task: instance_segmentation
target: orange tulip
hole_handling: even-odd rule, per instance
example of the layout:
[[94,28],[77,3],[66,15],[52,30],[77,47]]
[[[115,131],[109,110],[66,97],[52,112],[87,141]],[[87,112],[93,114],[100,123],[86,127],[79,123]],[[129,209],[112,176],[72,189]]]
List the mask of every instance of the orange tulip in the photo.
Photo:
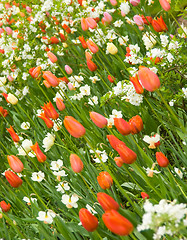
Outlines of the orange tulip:
[[138,115],[137,115],[133,117],[129,120],[129,123],[131,127],[131,132],[132,134],[136,134],[140,132],[143,128],[143,122],[140,116]]
[[58,78],[59,80],[66,83],[67,85],[69,82],[69,80],[65,77],[62,77]]
[[48,51],[47,54],[48,57],[52,63],[54,63],[58,61],[57,56],[56,58],[55,54],[51,53],[53,52]]
[[160,4],[165,11],[169,11],[170,10],[170,6],[171,0],[159,0]]
[[10,134],[14,142],[19,142],[20,140],[19,136],[16,134],[12,126],[9,127],[11,128],[6,128],[7,130]]
[[118,145],[116,149],[116,150],[119,154],[123,162],[127,164],[131,164],[135,162],[137,158],[137,156],[135,152],[130,149],[126,146],[122,145]]
[[43,84],[44,84],[46,88],[50,88],[51,86],[49,82],[45,80],[43,80]]
[[153,22],[151,23],[155,31],[158,32],[167,31],[168,29],[162,17],[162,15],[159,19],[158,16],[156,21],[155,19],[151,21]]
[[103,127],[107,126],[108,121],[107,120],[105,117],[98,113],[94,112],[90,112],[90,116],[91,120],[95,123],[96,126],[100,128],[105,128]]
[[156,152],[156,159],[159,166],[163,167],[167,167],[169,165],[169,161],[167,157],[161,152]]
[[76,119],[71,116],[66,116],[64,120],[64,125],[67,130],[73,137],[78,138],[79,138],[85,135],[86,131],[82,124],[77,121]]
[[87,62],[88,69],[93,72],[97,70],[97,66],[96,65],[93,61],[88,59]]
[[49,118],[51,118],[55,120],[59,117],[59,115],[56,111],[51,102],[46,103],[48,104],[44,104],[43,108],[41,105],[41,107]]
[[59,111],[63,111],[65,109],[65,105],[62,98],[56,98],[56,105]]
[[100,50],[99,49],[97,45],[91,40],[87,40],[87,42],[86,42],[88,47],[91,52],[95,54],[96,53]]
[[0,206],[3,212],[8,212],[9,211],[11,206],[9,202],[8,205],[4,200],[0,202]]
[[105,193],[101,192],[97,194],[97,199],[104,211],[107,211],[113,209],[117,211],[119,209],[119,205],[112,197]]
[[104,223],[109,230],[114,233],[121,236],[125,236],[130,234],[133,230],[133,226],[131,222],[120,214],[115,210],[112,209],[112,210],[105,212],[102,217]]
[[148,25],[152,23],[152,17],[150,16],[146,16],[146,17],[142,15],[141,16],[144,22],[144,24]]
[[121,157],[115,157],[114,160],[115,161],[117,166],[119,167],[123,167],[122,166],[124,163]]
[[21,178],[17,176],[14,172],[8,170],[8,171],[5,172],[5,176],[7,180],[10,184],[12,187],[17,188],[22,185],[23,182]]
[[83,163],[79,157],[79,156],[75,154],[71,154],[70,157],[70,162],[72,170],[76,173],[78,173],[82,171],[84,167]]
[[86,60],[91,60],[92,58],[92,54],[90,52],[86,51],[85,50],[85,54]]
[[85,19],[86,22],[88,27],[92,28],[90,29],[95,29],[97,27],[97,23],[93,18],[89,17]]
[[8,111],[5,109],[2,108],[4,107],[0,106],[0,116],[3,116],[4,118],[8,115]]
[[42,121],[43,119],[45,123],[48,128],[52,128],[54,124],[52,120],[50,120],[48,116],[47,116],[45,112],[43,113],[41,113],[38,117],[42,119]]
[[87,23],[85,19],[85,18],[82,17],[81,20],[81,26],[83,31],[89,30],[87,29],[89,28]]
[[58,44],[59,42],[59,40],[55,37],[54,36],[50,38],[50,43],[53,44]]
[[71,33],[71,30],[69,26],[65,24],[62,25],[63,29],[67,32],[65,33],[69,33],[67,34]]
[[147,193],[143,192],[141,192],[141,197],[144,199],[149,199],[149,195]]
[[113,83],[115,79],[113,76],[108,75],[108,77],[107,77],[110,82]]
[[148,91],[152,92],[156,90],[160,87],[160,81],[157,75],[148,68],[146,67],[141,66],[139,67],[138,76],[144,88]]
[[30,69],[29,68],[29,72],[32,77],[36,79],[36,77],[37,79],[40,74],[41,68],[41,66],[36,66],[38,67],[34,67]]
[[98,178],[97,176],[97,180],[101,188],[105,190],[105,189],[109,189],[112,185],[113,184],[113,180],[109,173],[105,171],[104,172],[100,172]]
[[126,146],[124,142],[120,141],[118,138],[113,135],[107,135],[107,137],[109,141],[109,142],[113,149],[114,148],[116,151],[117,146],[121,144],[122,146],[122,143],[125,147]]
[[136,73],[135,77],[130,77],[130,81],[133,83],[136,93],[141,94],[145,91],[144,90],[138,79],[138,75]]
[[83,209],[80,209],[79,213],[79,217],[83,227],[87,230],[87,231],[92,232],[96,230],[98,226],[98,219],[86,209],[85,208],[81,208]]
[[83,48],[86,49],[88,48],[86,47],[88,47],[86,42],[83,36],[79,36],[79,40],[81,43]]
[[43,74],[43,78],[48,82],[49,82],[50,85],[54,87],[58,86],[59,82],[58,78],[49,71],[44,71]]
[[118,131],[123,135],[129,135],[131,132],[131,127],[129,123],[127,122],[122,118],[114,118],[114,124]]
[[19,173],[23,171],[24,167],[24,166],[23,164],[19,158],[13,155],[9,155],[7,156],[8,162],[11,168],[14,172]]
[[46,157],[47,158],[45,154],[41,151],[37,142],[33,145],[29,147],[34,151],[39,162],[41,162],[41,163],[46,161]]

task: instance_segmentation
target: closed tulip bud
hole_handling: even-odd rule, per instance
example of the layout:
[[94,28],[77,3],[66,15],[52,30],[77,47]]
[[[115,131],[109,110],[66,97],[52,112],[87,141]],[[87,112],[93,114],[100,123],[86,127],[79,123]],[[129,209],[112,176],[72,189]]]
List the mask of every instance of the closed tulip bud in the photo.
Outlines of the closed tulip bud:
[[64,121],[64,125],[66,129],[73,137],[78,138],[79,138],[85,135],[86,131],[82,124],[77,121],[76,119],[71,116],[65,116]]
[[115,0],[110,0],[110,3],[114,6],[118,5],[117,4],[117,1]]
[[160,87],[160,81],[157,75],[149,69],[150,68],[140,66],[139,69],[138,74],[139,80],[140,78],[141,83],[146,90],[152,92],[156,90]]
[[47,55],[48,57],[52,63],[54,63],[58,61],[57,57],[51,52],[49,51],[48,50]]
[[72,69],[69,65],[65,65],[65,70],[67,74],[72,74],[73,70]]
[[26,11],[29,13],[33,12],[32,11],[32,9],[28,6],[26,6]]
[[137,115],[133,117],[129,120],[129,123],[131,127],[131,132],[132,134],[136,134],[140,132],[143,128],[143,122],[140,116],[138,115]]
[[3,116],[4,118],[8,115],[8,111],[5,109],[2,108],[4,107],[0,106],[0,116]]
[[86,42],[88,47],[91,52],[95,54],[96,53],[100,50],[99,49],[97,45],[91,40],[87,40],[87,42]]
[[107,43],[107,50],[110,54],[114,55],[117,54],[118,50],[116,46],[112,43]]
[[144,22],[141,16],[137,15],[136,14],[133,18],[133,19],[138,26],[143,26],[144,24]]
[[129,135],[131,132],[131,127],[129,123],[127,122],[122,118],[114,118],[114,124],[118,131],[123,135]]
[[87,65],[89,70],[93,72],[97,70],[97,67],[95,63],[91,60],[87,60]]
[[49,82],[45,80],[44,79],[43,84],[44,84],[46,88],[50,88],[51,86]]
[[122,166],[124,163],[121,157],[115,157],[114,160],[115,162],[118,167],[122,167]]
[[45,106],[41,106],[41,107],[49,118],[51,118],[55,120],[59,117],[59,115],[56,111],[51,102],[50,102],[46,104],[43,105]]
[[43,74],[43,78],[48,82],[49,82],[50,85],[54,87],[58,86],[59,85],[59,81],[58,78],[49,71],[44,71]]
[[50,43],[53,44],[58,44],[59,43],[59,39],[55,37],[51,37],[50,39]]
[[115,78],[112,76],[108,75],[108,77],[107,77],[110,82],[113,83],[114,83]]
[[7,77],[10,82],[12,82],[14,79],[12,76],[8,75]]
[[170,10],[170,6],[171,0],[159,0],[160,4],[165,11],[169,11]]
[[5,174],[5,176],[7,180],[10,184],[12,187],[17,188],[22,185],[23,182],[21,178],[17,176],[14,172],[10,171],[6,171]]
[[19,142],[20,138],[19,137],[14,130],[12,126],[9,127],[11,128],[6,128],[8,132],[9,132],[11,136],[13,141],[15,142]]
[[140,0],[130,0],[130,2],[133,6],[137,6],[140,2]]
[[118,145],[116,149],[116,150],[119,154],[122,160],[125,164],[131,164],[135,162],[137,158],[137,156],[135,152],[130,149],[126,146],[122,145]]
[[136,73],[135,77],[130,77],[130,81],[133,83],[136,93],[141,94],[145,91],[144,90],[138,79],[138,75]]
[[119,209],[119,205],[112,197],[105,193],[101,192],[97,194],[97,199],[104,211],[107,211],[113,209],[117,211]]
[[33,78],[35,78],[35,79],[39,77],[41,69],[41,66],[38,66],[32,70],[32,73],[30,73]]
[[7,101],[13,105],[16,105],[18,102],[18,100],[13,94],[9,93],[7,97]]
[[92,58],[92,54],[87,51],[85,51],[85,54],[86,60],[91,60]]
[[38,143],[37,142],[33,145],[29,147],[34,151],[39,162],[41,162],[41,163],[46,161],[47,157],[46,156],[41,150],[39,147]]
[[87,230],[87,231],[92,232],[96,230],[98,226],[98,219],[86,209],[85,208],[81,208],[83,209],[80,209],[79,213],[79,217],[83,227]]
[[38,117],[42,119],[42,121],[43,119],[45,123],[48,128],[52,128],[54,124],[52,120],[50,120],[48,116],[47,116],[45,112],[43,113],[41,113]]
[[79,40],[81,43],[83,48],[86,49],[87,49],[87,44],[83,36],[79,36]]
[[70,91],[73,90],[75,90],[75,88],[71,82],[70,82],[67,84]]
[[59,80],[65,82],[67,85],[69,82],[69,81],[66,77],[63,77],[59,78]]
[[113,184],[113,180],[109,173],[105,171],[104,172],[100,172],[98,178],[97,176],[97,180],[101,188],[105,190],[105,189],[109,189],[112,185]]
[[84,20],[86,19],[82,17],[81,20],[81,26],[83,31],[89,30],[87,29],[89,28],[86,20]]
[[112,209],[112,210],[105,212],[102,217],[104,223],[109,230],[114,233],[121,236],[125,236],[130,234],[133,230],[133,226],[131,222],[120,214],[115,210]]
[[23,164],[19,158],[13,155],[9,155],[7,156],[8,162],[11,168],[14,172],[19,173],[23,171],[24,167],[24,166]]
[[169,161],[167,157],[161,152],[156,152],[156,159],[159,166],[163,167],[167,167],[169,165]]
[[106,118],[100,114],[95,112],[90,112],[90,117],[93,122],[94,122],[97,127],[102,128],[106,127],[108,122]]
[[87,24],[89,28],[94,29],[97,27],[97,23],[93,18],[89,17],[85,19]]
[[104,16],[105,22],[110,23],[111,22],[113,18],[112,17],[108,12],[104,12]]
[[0,206],[3,212],[8,212],[9,211],[11,206],[9,202],[8,205],[4,200],[0,202]]
[[76,173],[78,173],[82,171],[84,167],[83,163],[79,157],[79,156],[75,154],[71,154],[70,157],[70,162],[72,170]]
[[118,145],[122,145],[126,146],[124,142],[123,142],[113,135],[107,135],[107,137],[111,146],[112,146],[112,148],[116,150]]
[[146,17],[142,15],[141,16],[144,22],[144,24],[148,25],[152,23],[152,17],[150,16],[146,16]]
[[56,98],[56,105],[59,111],[63,111],[65,109],[65,105],[62,98]]
[[144,199],[149,199],[149,195],[147,193],[143,192],[141,192],[141,197]]

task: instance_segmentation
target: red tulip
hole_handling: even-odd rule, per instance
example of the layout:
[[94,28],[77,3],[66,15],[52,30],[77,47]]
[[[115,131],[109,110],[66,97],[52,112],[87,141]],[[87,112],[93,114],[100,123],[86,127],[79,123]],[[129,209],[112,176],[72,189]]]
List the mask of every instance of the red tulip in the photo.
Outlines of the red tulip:
[[141,197],[144,199],[149,199],[149,195],[147,193],[143,192],[141,192]]
[[58,80],[65,82],[67,85],[69,82],[69,81],[66,77],[57,78],[60,79]]
[[131,132],[132,134],[136,134],[140,132],[143,128],[143,122],[140,116],[138,115],[137,115],[133,117],[129,120],[129,123],[131,127]]
[[63,111],[65,109],[65,105],[62,98],[56,98],[56,105],[59,111]]
[[8,162],[11,168],[14,172],[19,173],[23,171],[24,167],[24,166],[23,164],[19,158],[13,155],[9,155],[7,156]]
[[115,157],[114,160],[115,161],[117,166],[119,167],[123,167],[122,166],[124,163],[121,157]]
[[86,42],[83,36],[79,36],[79,40],[81,43],[83,48],[86,49],[88,47]]
[[88,69],[93,72],[97,70],[97,66],[96,65],[93,61],[88,59],[87,62]]
[[129,135],[131,132],[131,127],[129,123],[127,122],[122,118],[114,118],[114,124],[118,131],[123,135]]
[[54,87],[58,86],[59,82],[58,78],[49,71],[44,71],[43,74],[43,78],[48,82],[49,82],[50,85]]
[[156,152],[156,159],[159,166],[163,167],[167,167],[169,165],[169,161],[167,157],[161,152]]
[[152,92],[156,90],[160,87],[160,81],[157,75],[148,68],[146,67],[141,66],[139,67],[138,76],[144,88],[148,91]]
[[113,135],[107,135],[107,137],[111,146],[112,146],[112,148],[116,150],[117,146],[121,144],[122,145],[126,146],[124,142],[120,141],[118,138]]
[[48,51],[47,54],[48,57],[52,63],[54,63],[58,61],[57,56],[56,58],[55,54],[51,53],[53,52]]
[[145,91],[144,90],[138,79],[138,75],[136,73],[135,77],[130,77],[130,81],[133,83],[136,93],[141,94]]
[[151,21],[153,22],[151,23],[155,31],[158,32],[167,31],[168,29],[162,17],[162,15],[159,19],[158,16],[156,21],[155,19]]
[[72,170],[76,173],[78,173],[82,171],[84,167],[83,163],[79,157],[79,156],[75,154],[71,154],[70,157],[70,162]]
[[127,164],[131,164],[135,162],[137,158],[137,156],[135,152],[130,149],[126,146],[122,145],[118,145],[116,149],[116,150],[119,154],[123,162]]
[[90,112],[90,116],[91,120],[95,123],[96,126],[100,128],[105,128],[103,127],[107,126],[108,121],[107,120],[105,117],[98,113],[94,112]]
[[170,4],[171,0],[159,0],[160,4],[165,11],[169,11],[170,9]]
[[62,25],[63,29],[67,32],[65,33],[69,33],[67,34],[71,33],[71,30],[69,26],[65,24]]
[[9,211],[11,206],[9,202],[8,205],[5,201],[1,201],[0,204],[0,206],[3,212],[8,212]]
[[55,120],[59,117],[59,115],[56,111],[51,102],[50,102],[46,104],[43,105],[45,106],[41,106],[41,107],[49,118],[51,118]]
[[105,171],[104,172],[100,172],[98,178],[97,176],[97,180],[101,188],[105,190],[105,189],[109,189],[112,185],[113,184],[113,180],[109,173]]
[[92,54],[90,52],[86,51],[85,50],[85,54],[86,60],[91,60],[92,58]]
[[101,192],[97,194],[97,199],[104,211],[107,211],[113,209],[117,211],[119,209],[119,205],[112,197],[105,193]]
[[85,135],[86,131],[82,124],[77,121],[76,119],[71,116],[66,116],[64,120],[64,125],[67,130],[73,137],[78,138],[79,138]]
[[100,50],[99,49],[97,45],[91,40],[87,40],[87,42],[86,42],[88,47],[91,52],[95,54],[96,53]]
[[37,142],[33,145],[29,147],[34,151],[39,162],[41,162],[41,163],[46,161],[46,157],[47,158],[45,154],[41,151]]
[[8,111],[5,109],[2,108],[4,107],[0,106],[0,116],[3,116],[4,118],[8,115]]
[[53,44],[58,44],[59,42],[59,40],[55,37],[51,37],[50,39],[50,43]]
[[153,17],[149,16],[144,17],[142,14],[141,16],[144,22],[144,24],[148,25],[152,23],[152,18]]
[[87,231],[92,232],[96,230],[98,226],[98,219],[87,210],[88,209],[83,208],[81,209],[80,209],[79,213],[79,217],[83,227],[87,230]]
[[48,116],[47,116],[45,112],[43,113],[41,113],[38,117],[42,119],[42,121],[43,119],[45,123],[48,128],[52,128],[54,124],[52,120],[50,120]]
[[113,76],[108,75],[108,77],[107,77],[110,82],[113,83],[115,79]]
[[7,130],[10,134],[14,142],[19,142],[20,140],[19,136],[16,134],[12,126],[9,127],[11,128],[6,128]]
[[23,182],[21,178],[17,176],[14,172],[10,171],[6,171],[5,174],[5,176],[7,180],[10,184],[12,187],[17,188],[22,185]]
[[131,222],[120,214],[115,210],[112,209],[112,210],[105,212],[102,217],[104,223],[109,230],[114,233],[121,236],[125,236],[130,234],[133,230],[133,226]]

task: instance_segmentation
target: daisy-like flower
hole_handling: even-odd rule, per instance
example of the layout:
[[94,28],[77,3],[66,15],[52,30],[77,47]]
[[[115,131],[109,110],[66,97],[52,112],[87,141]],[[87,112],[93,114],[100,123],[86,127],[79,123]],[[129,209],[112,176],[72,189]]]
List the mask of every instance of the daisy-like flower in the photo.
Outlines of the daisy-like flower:
[[60,159],[56,160],[58,161],[53,161],[52,160],[50,169],[52,169],[54,171],[59,171],[60,169],[63,165],[63,161]]
[[40,172],[36,172],[32,173],[32,175],[31,179],[34,181],[40,182],[44,179],[45,175],[43,172],[39,171]]
[[38,219],[40,221],[42,221],[47,224],[51,224],[53,222],[53,218],[57,215],[51,210],[46,211],[48,212],[42,211],[41,210],[38,214],[37,220]]
[[144,136],[143,141],[144,141],[149,144],[149,148],[151,149],[155,149],[156,147],[160,145],[160,135],[159,134],[155,134],[155,135],[150,137],[147,135]]
[[56,187],[58,192],[65,193],[64,189],[65,190],[67,191],[70,190],[70,188],[68,184],[68,182],[67,182],[63,181],[65,182],[61,182],[56,186],[54,187]]
[[[108,158],[107,154],[106,153],[104,149],[104,151],[96,150],[95,152],[98,154],[94,156],[96,157],[92,159],[97,163],[100,163],[102,159],[102,162],[106,162]],[[90,153],[94,153],[94,151],[92,150],[90,150]],[[98,156],[99,154],[99,158]]]
[[77,202],[79,199],[77,194],[73,194],[72,196],[65,194],[63,195],[62,196],[62,200],[61,200],[63,204],[65,204],[67,208],[77,208],[78,206]]
[[21,124],[21,128],[25,130],[28,130],[30,127],[30,123],[28,122],[24,122]]
[[93,97],[89,99],[88,104],[93,106],[94,104],[97,105],[98,103],[98,97],[97,96],[93,96]]
[[[174,167],[175,174],[176,172],[178,176],[182,179],[183,178],[183,174],[181,170],[178,168]],[[182,169],[185,170],[185,168]]]

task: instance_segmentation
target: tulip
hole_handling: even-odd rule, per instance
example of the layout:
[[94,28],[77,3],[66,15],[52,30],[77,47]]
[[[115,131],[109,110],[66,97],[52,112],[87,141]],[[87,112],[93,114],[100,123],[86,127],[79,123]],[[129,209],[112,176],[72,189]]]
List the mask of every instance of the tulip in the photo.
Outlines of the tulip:
[[65,77],[61,77],[63,78],[59,78],[59,80],[65,82],[67,85],[69,82],[69,80]]
[[104,211],[107,211],[113,209],[117,211],[119,209],[119,205],[112,197],[105,193],[101,192],[97,194],[97,199]]
[[165,11],[169,11],[170,10],[170,6],[171,0],[159,0],[160,4]]
[[41,113],[38,117],[42,119],[42,121],[43,119],[45,123],[48,128],[52,128],[54,124],[52,120],[50,120],[48,116],[47,116],[45,112],[43,113]]
[[110,82],[113,83],[115,79],[113,76],[108,75],[108,77],[107,77]]
[[112,17],[108,12],[104,12],[104,16],[105,22],[110,23],[111,22],[113,18]]
[[65,109],[65,105],[62,98],[56,98],[56,105],[59,111],[63,111]]
[[37,142],[33,145],[29,147],[34,151],[39,162],[41,162],[41,163],[46,161],[46,157],[47,158],[45,154],[41,151]]
[[133,83],[136,93],[141,94],[145,91],[144,90],[138,79],[138,75],[136,73],[135,77],[130,77],[130,81]]
[[158,32],[167,31],[168,29],[162,17],[162,15],[159,19],[157,16],[157,20],[152,20],[152,23],[151,23],[155,31]]
[[89,70],[93,72],[97,70],[97,67],[95,63],[91,60],[87,60],[87,65]]
[[79,36],[79,40],[81,43],[83,48],[86,49],[87,49],[87,44],[83,36]]
[[66,73],[70,75],[71,73],[72,75],[73,70],[72,69],[69,65],[65,65],[65,69]]
[[13,32],[11,28],[10,27],[6,27],[5,30],[6,31],[8,35],[12,35],[12,31]]
[[3,212],[8,212],[9,211],[11,206],[9,202],[8,205],[4,200],[0,202],[0,206]]
[[137,6],[140,2],[140,0],[130,0],[130,2],[133,6]]
[[93,122],[94,122],[97,127],[102,128],[106,127],[108,122],[106,118],[100,114],[95,112],[90,112],[90,117]]
[[58,44],[59,42],[59,40],[55,37],[51,37],[50,39],[50,43],[53,44]]
[[131,127],[131,132],[132,134],[136,134],[140,132],[143,128],[143,122],[140,116],[138,115],[137,115],[133,117],[129,120],[129,123]]
[[43,78],[47,81],[48,81],[50,85],[54,87],[58,86],[59,82],[58,78],[49,71],[44,71],[43,74]]
[[115,0],[110,0],[110,3],[114,6],[118,5],[117,4],[117,1]]
[[141,83],[146,90],[152,92],[156,90],[160,87],[160,81],[157,75],[149,69],[150,68],[140,66],[139,69],[138,74],[139,80],[140,78]]
[[5,172],[5,176],[7,180],[10,184],[12,187],[17,188],[22,185],[23,182],[21,178],[17,176],[14,172],[8,170],[8,171]]
[[12,126],[9,127],[11,128],[6,128],[8,132],[9,132],[11,136],[13,141],[15,142],[19,142],[20,140],[19,136],[16,134]]
[[141,192],[141,197],[144,199],[149,199],[149,195],[147,193],[143,192]]
[[54,63],[58,61],[57,57],[51,52],[49,51],[48,50],[47,55],[48,57],[52,63]]
[[89,28],[86,20],[84,20],[86,19],[82,17],[81,20],[81,26],[83,31],[89,30],[87,29]]
[[79,213],[79,217],[83,227],[87,230],[87,231],[92,232],[96,230],[98,226],[98,219],[87,210],[88,209],[83,208],[81,209],[80,209]]
[[85,51],[85,54],[86,60],[91,60],[92,58],[92,54],[87,51]]
[[84,167],[83,163],[79,157],[79,156],[75,154],[71,154],[70,157],[70,162],[72,170],[76,173],[78,173],[82,171]]
[[136,14],[133,18],[133,19],[138,26],[143,26],[144,24],[144,22],[141,16],[137,15]]
[[65,42],[67,38],[66,37],[64,34],[60,33],[59,34],[62,42]]
[[[39,77],[41,69],[41,66],[38,66],[35,68],[30,69],[29,71],[30,75],[34,78],[35,78],[35,79]],[[31,73],[30,71],[31,70]]]
[[107,50],[110,54],[114,55],[117,54],[118,50],[116,46],[112,43],[107,43]]
[[13,94],[9,93],[7,97],[7,101],[13,105],[16,105],[18,102],[18,100]]
[[19,173],[23,171],[24,167],[24,166],[23,164],[19,158],[13,155],[9,155],[7,156],[8,162],[11,168],[14,172]]
[[65,33],[69,33],[67,34],[71,33],[71,29],[69,28],[70,27],[65,24],[62,25],[63,29],[67,32]]
[[0,106],[0,116],[3,116],[4,118],[8,115],[8,111],[5,109],[2,108],[4,107]]
[[96,53],[100,50],[99,49],[97,45],[91,40],[87,40],[87,42],[86,42],[88,47],[91,52],[95,54]]
[[114,124],[118,131],[123,135],[129,135],[131,132],[131,128],[130,124],[123,119],[121,118],[114,118]]
[[144,24],[148,25],[152,23],[152,18],[153,17],[149,16],[144,17],[142,14],[141,16],[144,22]]
[[109,189],[112,185],[113,184],[113,180],[109,173],[105,171],[104,172],[100,172],[98,178],[97,176],[97,180],[101,188],[105,190],[105,189]]
[[130,234],[133,230],[133,226],[131,222],[120,214],[115,210],[112,209],[112,210],[105,212],[102,217],[104,223],[109,230],[114,233],[121,236],[125,236]]
[[56,111],[51,102],[50,102],[46,104],[44,104],[43,108],[41,105],[41,107],[49,118],[51,118],[55,120],[59,117],[59,115]]
[[65,116],[64,121],[64,125],[66,129],[73,137],[78,138],[79,138],[85,135],[86,131],[82,124],[77,121],[76,119],[71,116]]
[[114,160],[115,161],[117,166],[119,167],[123,167],[122,166],[124,163],[121,157],[115,157]]
[[67,84],[70,91],[73,90],[75,90],[75,88],[71,82],[67,82],[69,83]]
[[159,166],[163,167],[167,167],[169,165],[169,161],[167,157],[161,152],[156,152],[156,159]]
[[29,13],[33,12],[32,11],[32,9],[28,6],[26,6],[26,11]]
[[88,27],[92,28],[90,29],[95,29],[97,27],[97,23],[93,18],[89,17],[85,19],[86,22]]
[[116,150],[118,145],[122,145],[126,146],[124,142],[120,141],[118,138],[113,135],[107,135],[107,137],[111,146],[112,146],[112,148]]
[[50,88],[51,86],[49,82],[45,80],[43,80],[43,84],[44,84],[46,88]]
[[119,154],[123,162],[127,164],[131,164],[135,162],[137,158],[137,156],[135,152],[130,149],[126,146],[122,145],[118,145],[116,149],[116,150]]

